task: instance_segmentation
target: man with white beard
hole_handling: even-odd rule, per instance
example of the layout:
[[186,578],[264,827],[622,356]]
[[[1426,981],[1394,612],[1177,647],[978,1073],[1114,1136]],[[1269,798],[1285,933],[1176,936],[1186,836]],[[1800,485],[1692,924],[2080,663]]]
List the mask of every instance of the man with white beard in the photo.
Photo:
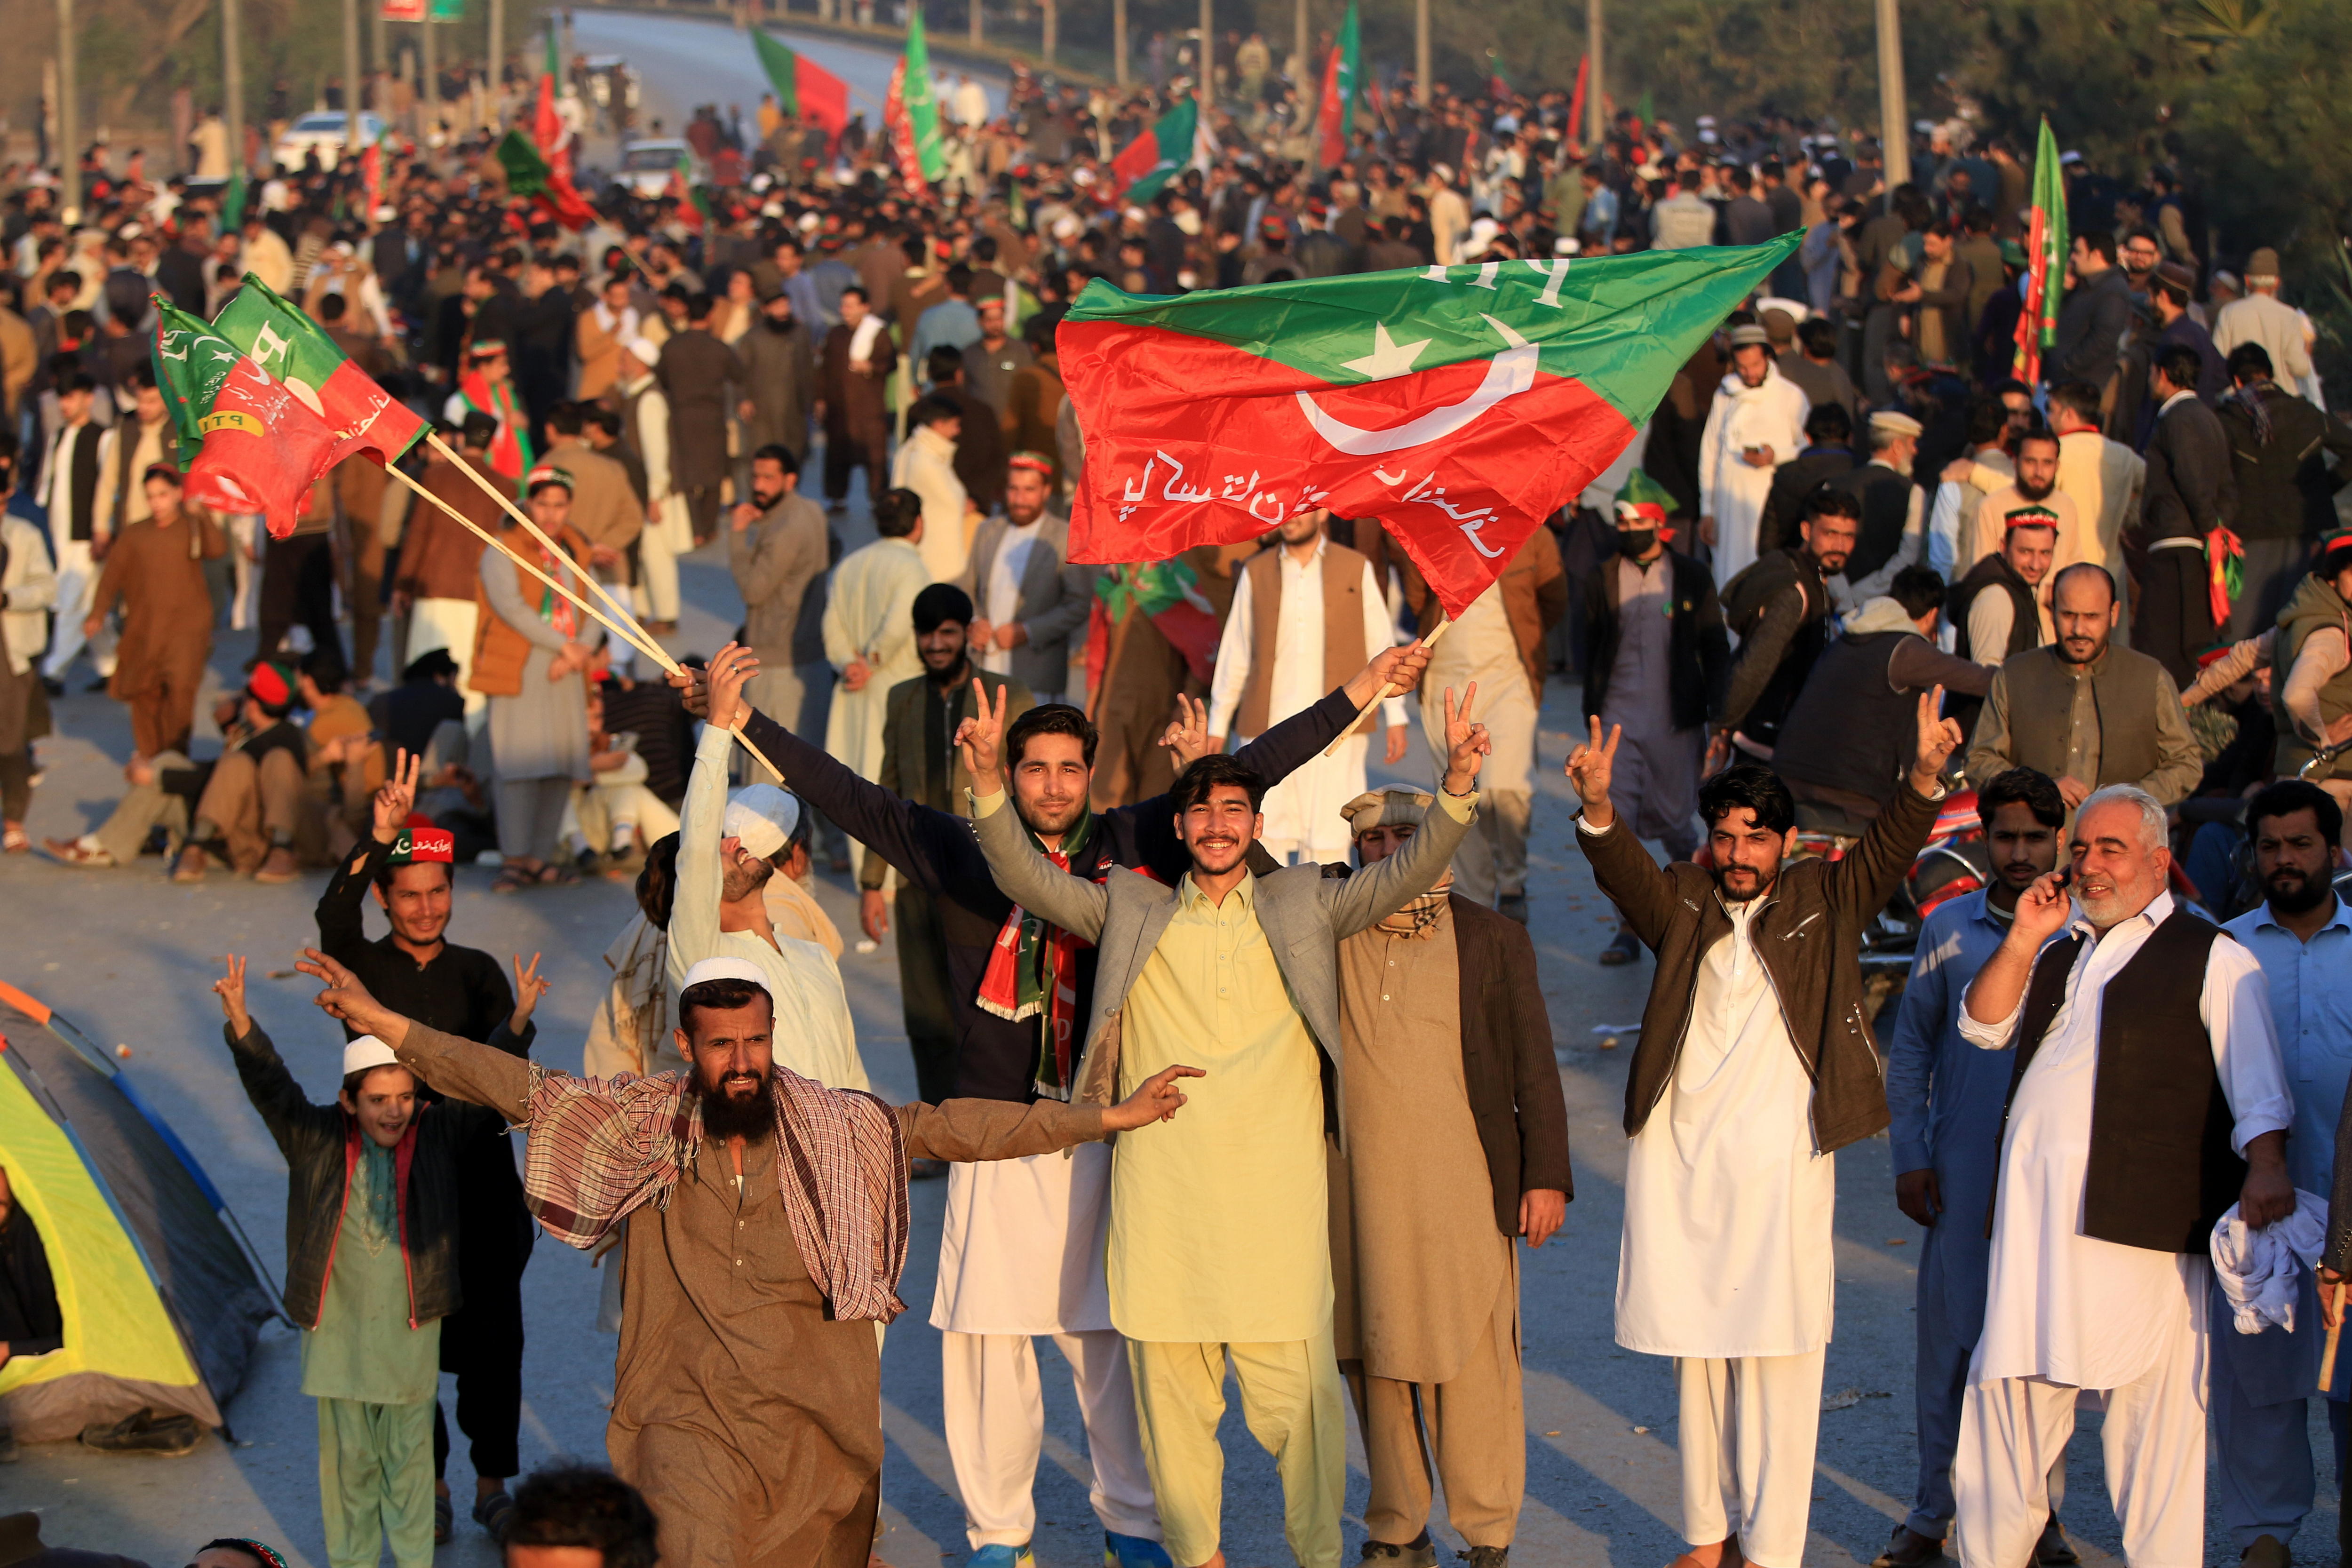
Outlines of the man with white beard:
[[1803,427],[1811,407],[1805,394],[1777,370],[1765,328],[1749,325],[1734,328],[1729,335],[1733,368],[1717,390],[1704,427],[1699,464],[1701,539],[1712,548],[1714,574],[1720,586],[1758,557],[1758,528],[1777,468],[1791,460],[1807,444]]
[[1968,1377],[1953,1481],[1963,1568],[2011,1568],[2030,1559],[2049,1511],[2046,1473],[2073,1434],[2081,1393],[2103,1394],[2102,1446],[2127,1562],[2140,1568],[2190,1568],[2204,1562],[2209,1237],[2231,1203],[2254,1229],[2288,1216],[2296,1204],[2284,1154],[2292,1108],[2261,965],[2242,945],[2171,899],[2165,808],[2144,789],[2118,784],[2084,799],[2072,825],[2072,867],[2042,877],[2019,899],[2010,931],[1969,988],[1958,1027],[1971,1045],[2017,1051],[1996,1185],[1984,1328]]

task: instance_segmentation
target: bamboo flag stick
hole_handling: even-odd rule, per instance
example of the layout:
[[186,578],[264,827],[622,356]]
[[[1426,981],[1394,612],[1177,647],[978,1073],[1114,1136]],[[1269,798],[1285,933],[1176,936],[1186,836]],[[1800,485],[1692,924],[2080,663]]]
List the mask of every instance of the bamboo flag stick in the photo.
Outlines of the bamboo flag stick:
[[2324,1395],[2332,1386],[2342,1326],[2347,1288],[2347,1282],[2339,1280],[2334,1287],[2336,1321],[2327,1328],[2317,1391]]
[[[1328,757],[1335,753],[1346,738],[1352,733],[1366,715],[1396,692],[1397,689],[1392,682],[1384,682],[1370,700],[1360,709],[1356,717],[1343,730],[1339,738],[1335,740],[1323,754]],[[1432,647],[1454,623],[1450,616],[1444,616],[1419,640],[1423,648]]]
[[[513,550],[507,542],[478,524],[395,466],[385,465],[386,472],[504,554],[520,568],[566,598],[604,627],[614,637],[644,653],[674,673],[680,669],[640,626],[634,637],[580,595]],[[782,784],[784,774],[738,727],[729,732]]]

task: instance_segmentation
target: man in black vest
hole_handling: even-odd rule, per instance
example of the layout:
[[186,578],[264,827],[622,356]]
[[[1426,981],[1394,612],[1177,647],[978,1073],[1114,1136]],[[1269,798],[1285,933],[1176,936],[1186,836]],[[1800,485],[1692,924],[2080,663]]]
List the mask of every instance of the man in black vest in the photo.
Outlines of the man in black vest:
[[1828,579],[1843,573],[1858,531],[1860,510],[1853,498],[1824,484],[1806,500],[1799,546],[1766,553],[1725,585],[1722,601],[1728,628],[1740,640],[1717,713],[1702,773],[1712,775],[1728,763],[1735,736],[1754,755],[1769,758],[1781,722],[1828,639],[1828,620],[1832,605]]
[[1882,408],[1869,417],[1869,462],[1836,478],[1832,486],[1853,497],[1859,507],[1859,532],[1844,574],[1851,586],[1843,601],[1852,605],[1885,594],[1895,573],[1906,566],[1924,562],[1925,517],[1924,494],[1911,475],[1924,427],[1918,420],[1902,412]]
[[2147,468],[2140,540],[2147,553],[2147,566],[2137,574],[2140,584],[2132,632],[2133,646],[2162,662],[2176,682],[2185,685],[2196,679],[2198,655],[2217,635],[2208,584],[2207,547],[2212,535],[2233,519],[2236,500],[2229,437],[2214,412],[2195,393],[2204,364],[2194,347],[2176,343],[2158,352],[2148,376],[2152,398],[2158,405],[2154,432],[2145,447]]
[[1968,989],[1959,1028],[1971,1045],[2016,1052],[1995,1194],[1985,1324],[1971,1364],[1953,1479],[1964,1568],[2010,1568],[2029,1559],[2049,1513],[2046,1472],[2073,1433],[2079,1392],[2104,1394],[2103,1447],[2128,1563],[2201,1563],[2207,1421],[2199,1295],[2210,1289],[2209,1237],[2229,1206],[2257,1230],[2293,1213],[2296,1201],[2284,1154],[2293,1110],[2260,964],[2236,942],[2172,900],[2164,807],[2146,791],[2124,784],[2095,792],[2075,813],[2069,869],[2041,878],[2019,900],[2010,932]]
[[1797,804],[1800,825],[1859,835],[1891,800],[1916,752],[1917,695],[1942,685],[1951,697],[1980,697],[1992,678],[1982,666],[1940,652],[1930,639],[1945,595],[1943,581],[1932,569],[1915,565],[1897,574],[1889,594],[1874,599],[1843,617],[1843,634],[1816,661],[1782,728],[1773,763]]
[[1996,669],[2009,658],[2043,645],[2046,617],[2037,599],[2038,587],[2049,573],[2057,540],[2057,519],[2051,510],[2029,505],[2004,516],[2001,547],[1985,555],[1950,589],[1945,613],[1955,632],[1957,655]]

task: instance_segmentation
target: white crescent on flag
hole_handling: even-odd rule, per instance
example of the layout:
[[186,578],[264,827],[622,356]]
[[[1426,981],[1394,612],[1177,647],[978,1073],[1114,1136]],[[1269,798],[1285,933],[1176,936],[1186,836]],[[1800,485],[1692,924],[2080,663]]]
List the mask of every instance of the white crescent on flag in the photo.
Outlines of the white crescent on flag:
[[1449,437],[1468,426],[1498,403],[1533,388],[1540,350],[1496,317],[1481,315],[1509,346],[1491,358],[1479,386],[1462,402],[1427,411],[1398,426],[1378,430],[1364,429],[1328,415],[1305,390],[1295,394],[1300,409],[1318,434],[1337,450],[1353,457],[1375,457],[1403,450]]

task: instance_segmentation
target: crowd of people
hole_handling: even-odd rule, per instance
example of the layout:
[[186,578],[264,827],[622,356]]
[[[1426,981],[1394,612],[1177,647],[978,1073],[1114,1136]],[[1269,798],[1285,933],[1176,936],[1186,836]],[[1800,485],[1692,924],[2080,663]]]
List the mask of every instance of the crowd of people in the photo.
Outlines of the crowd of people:
[[[1891,1129],[1896,1202],[1928,1232],[1918,1277],[1918,1490],[1877,1568],[2073,1563],[2060,1511],[2077,1392],[2103,1398],[2107,1472],[2131,1562],[2201,1560],[2210,1405],[2219,1518],[2254,1568],[2281,1568],[2316,1490],[2305,1407],[2352,1246],[2334,1153],[2351,1068],[2334,875],[2352,777],[2352,547],[2334,509],[2352,433],[2328,412],[2273,249],[2213,255],[2192,194],[2159,165],[2130,186],[2069,156],[2065,302],[2034,381],[2015,374],[2029,169],[1964,120],[1919,128],[1910,181],[1888,188],[1874,142],[1777,118],[1677,128],[1622,111],[1588,145],[1567,92],[1375,93],[1333,162],[1308,115],[1316,73],[1235,34],[1201,62],[1158,37],[1132,93],[1014,72],[1006,102],[943,78],[947,174],[910,191],[886,132],[707,108],[685,130],[710,184],[655,194],[588,174],[592,219],[566,230],[446,109],[372,174],[308,164],[227,181],[199,123],[185,177],[89,154],[79,214],[37,173],[6,195],[1,284],[0,849],[20,852],[52,704],[85,669],[129,710],[126,791],[100,822],[43,847],[67,867],[286,883],[329,870],[306,969],[347,1037],[338,1093],[310,1099],[246,1008],[241,958],[217,983],[230,1060],[289,1167],[284,1310],[302,1331],[330,1562],[421,1568],[457,1528],[438,1376],[454,1372],[479,1524],[520,1568],[751,1561],[866,1563],[881,1493],[879,1330],[899,1312],[912,1179],[946,1181],[938,1289],[944,1433],[976,1568],[1026,1568],[1045,1426],[1035,1340],[1051,1335],[1072,1370],[1109,1562],[1221,1564],[1223,1384],[1232,1365],[1302,1565],[1339,1562],[1349,1401],[1370,1469],[1364,1561],[1431,1568],[1433,1491],[1475,1568],[1507,1563],[1526,1489],[1517,1251],[1558,1229],[1572,1192],[1565,1107],[1528,924],[1538,716],[1556,678],[1581,687],[1571,836],[1622,921],[1601,964],[1655,963],[1630,1076],[1617,1342],[1675,1363],[1686,1568],[1802,1562],[1832,1289],[1833,1152]],[[1802,247],[1680,371],[1628,448],[1533,534],[1436,646],[1432,588],[1383,521],[1306,511],[1256,542],[1104,567],[1073,563],[1066,504],[1086,460],[1054,329],[1089,283],[1164,293],[1378,269],[1758,242],[1802,228]],[[289,536],[190,503],[148,352],[152,296],[213,316],[251,272],[447,439],[400,460],[423,500],[356,458],[318,480]],[[601,1258],[600,1328],[619,1336],[605,1475],[519,1477],[524,1275],[538,1229]],[[538,1047],[539,970],[451,941],[453,879],[480,862],[509,894],[605,875],[635,889],[576,1075]],[[864,940],[895,939],[916,1101],[873,1096],[814,876],[854,876]],[[1925,915],[1901,1003],[1881,1021],[1858,954],[1967,790],[1983,833],[1979,885]],[[735,584],[740,629],[711,657],[665,657],[573,601],[603,591],[674,654],[683,557],[707,551]],[[1130,203],[1109,157],[1195,90],[1209,134],[1192,166]],[[1,1188],[0,1357],[47,1344],[28,1222]],[[255,641],[201,745],[194,720],[223,623]],[[259,1542],[214,1541],[197,1568],[278,1568]],[[1431,784],[1369,786],[1372,744]],[[416,116],[382,75],[368,106]],[[2339,1474],[2352,1423],[2328,1390]]]

